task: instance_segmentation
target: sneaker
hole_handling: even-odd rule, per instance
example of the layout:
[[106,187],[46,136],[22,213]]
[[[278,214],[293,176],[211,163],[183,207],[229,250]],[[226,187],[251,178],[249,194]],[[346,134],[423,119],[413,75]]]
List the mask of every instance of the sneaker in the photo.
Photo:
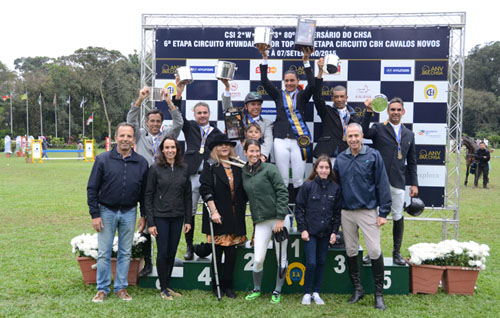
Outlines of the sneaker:
[[315,303],[315,304],[319,305],[323,305],[325,304],[324,302],[319,295],[319,293],[315,292],[314,292],[312,296],[313,300]]
[[302,300],[302,305],[310,305],[311,303],[311,295],[309,294],[304,294]]
[[128,301],[132,300],[132,297],[128,294],[126,289],[120,289],[116,294],[121,300]]
[[273,292],[270,303],[275,304],[281,303],[280,302],[280,293],[276,291],[273,291]]
[[161,298],[165,300],[173,300],[173,296],[170,294],[168,288],[167,290],[160,293]]
[[183,295],[178,292],[170,288],[167,288],[168,293],[171,295],[175,297],[179,297]]
[[96,295],[92,298],[92,302],[97,303],[99,303],[103,302],[104,298],[108,295],[103,291],[98,291]]
[[256,299],[261,296],[261,291],[259,290],[252,290],[252,293],[246,296],[245,299],[248,300],[252,300]]

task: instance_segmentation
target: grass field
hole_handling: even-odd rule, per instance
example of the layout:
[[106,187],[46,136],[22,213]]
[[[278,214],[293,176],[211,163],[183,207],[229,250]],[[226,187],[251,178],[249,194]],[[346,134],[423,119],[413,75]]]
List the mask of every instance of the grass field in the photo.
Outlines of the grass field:
[[[371,294],[356,305],[347,304],[348,295],[323,295],[326,305],[305,307],[300,304],[301,295],[284,295],[280,305],[269,305],[269,294],[254,302],[245,302],[244,293],[239,291],[237,300],[224,299],[219,303],[210,292],[196,291],[185,291],[183,297],[171,302],[162,301],[157,290],[134,287],[127,288],[134,300],[126,303],[111,295],[103,304],[92,304],[91,299],[95,292],[95,285],[85,286],[78,266],[69,243],[72,237],[92,230],[86,202],[86,185],[92,164],[74,160],[47,161],[42,164],[26,164],[23,158],[5,158],[2,153],[0,157],[0,219],[2,223],[0,234],[0,317],[132,317],[174,316],[183,317],[324,317],[328,316],[345,317],[377,316],[394,317],[500,317],[499,293],[500,289],[500,244],[499,235],[500,159],[492,159],[489,190],[462,187],[460,201],[460,240],[471,240],[488,244],[491,248],[486,270],[480,273],[474,296],[450,296],[440,290],[437,295],[384,296],[388,310],[380,312],[373,308],[373,299]],[[417,242],[437,242],[441,240],[441,224],[436,222],[416,222],[407,222],[403,250],[404,256],[408,256],[407,247]],[[389,255],[392,247],[391,224],[383,229],[382,241],[384,254]],[[198,220],[196,242],[202,241]],[[182,238],[178,256],[183,255],[185,248]],[[474,183],[469,178],[469,185]]]

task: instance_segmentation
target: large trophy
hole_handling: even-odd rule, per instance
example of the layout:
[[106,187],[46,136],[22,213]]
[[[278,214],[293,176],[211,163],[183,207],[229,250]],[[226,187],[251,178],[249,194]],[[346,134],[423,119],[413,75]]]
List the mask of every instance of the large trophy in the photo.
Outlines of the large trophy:
[[273,33],[273,29],[269,27],[255,27],[254,32],[254,47],[258,47],[262,44],[266,46],[266,50],[268,50],[272,48],[271,42],[272,40]]
[[309,48],[314,49],[314,44],[316,25],[316,21],[311,19],[307,19],[299,18],[297,23],[295,39],[294,50],[300,51],[304,48]]

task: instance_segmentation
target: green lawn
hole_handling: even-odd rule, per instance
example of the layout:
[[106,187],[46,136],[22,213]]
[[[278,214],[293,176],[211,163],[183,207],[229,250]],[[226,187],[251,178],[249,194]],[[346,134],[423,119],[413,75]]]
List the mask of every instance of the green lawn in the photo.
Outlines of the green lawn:
[[[500,195],[500,159],[492,159],[491,185],[489,190],[466,188],[462,186],[460,202],[460,240],[472,240],[489,245],[491,249],[486,270],[480,273],[474,296],[449,296],[440,290],[437,295],[385,296],[387,311],[383,313],[373,309],[373,299],[371,294],[356,305],[347,305],[348,295],[323,295],[326,305],[305,307],[300,304],[301,295],[284,295],[280,305],[269,305],[270,294],[254,302],[246,302],[243,298],[245,293],[239,292],[236,300],[223,299],[220,303],[210,292],[196,291],[185,291],[183,297],[171,302],[162,301],[157,290],[129,287],[129,292],[134,298],[131,302],[125,303],[112,296],[101,304],[94,304],[90,301],[95,292],[95,285],[85,286],[78,266],[69,243],[72,237],[92,230],[86,202],[86,185],[92,164],[75,160],[47,161],[41,164],[26,164],[23,158],[5,158],[2,153],[0,157],[0,217],[2,224],[0,235],[0,317],[44,317],[55,316],[84,317],[105,316],[109,317],[132,316],[145,317],[175,315],[181,317],[284,317],[316,317],[321,316],[354,317],[369,316],[413,317],[500,317],[500,310],[498,294],[500,288],[499,221],[500,205],[497,200]],[[408,256],[407,247],[418,242],[437,242],[441,240],[442,224],[434,222],[406,222],[406,231],[404,243],[404,255]],[[391,224],[383,228],[383,251],[389,256],[392,247]],[[202,240],[198,219],[196,242]],[[182,238],[178,256],[183,255],[185,248]]]

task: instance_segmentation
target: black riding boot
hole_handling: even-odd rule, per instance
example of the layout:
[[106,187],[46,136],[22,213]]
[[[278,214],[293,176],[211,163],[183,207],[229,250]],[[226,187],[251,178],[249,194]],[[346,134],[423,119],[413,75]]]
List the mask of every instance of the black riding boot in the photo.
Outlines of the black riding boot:
[[383,297],[384,272],[384,262],[382,252],[377,260],[371,260],[372,264],[372,269],[374,280],[375,289],[374,296],[374,307],[381,310],[385,310],[386,308]]
[[185,234],[186,246],[186,252],[184,255],[184,259],[187,260],[192,260],[194,256],[193,241],[195,225],[195,216],[192,216],[191,223],[191,230],[187,233]]
[[364,296],[364,292],[363,288],[361,284],[360,271],[358,256],[351,257],[347,256],[347,261],[349,273],[351,280],[352,283],[354,287],[354,292],[350,298],[348,303],[355,303],[362,299]]
[[140,273],[139,274],[141,277],[149,275],[152,271],[151,249],[151,247],[152,242],[150,234],[142,233],[141,232],[141,236],[145,237],[146,241],[143,247],[144,266]]
[[397,221],[393,221],[393,263],[399,265],[406,265],[405,261],[402,257],[400,253],[401,246],[402,246],[404,227],[404,218],[402,217],[401,219]]

